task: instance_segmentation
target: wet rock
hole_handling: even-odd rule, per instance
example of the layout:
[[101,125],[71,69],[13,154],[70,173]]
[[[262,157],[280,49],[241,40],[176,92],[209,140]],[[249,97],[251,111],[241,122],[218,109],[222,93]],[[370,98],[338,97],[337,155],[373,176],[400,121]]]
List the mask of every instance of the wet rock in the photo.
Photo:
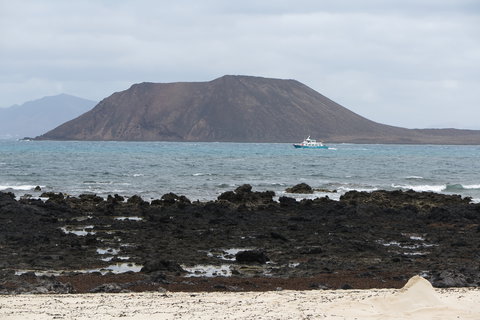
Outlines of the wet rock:
[[447,270],[441,272],[436,274],[429,279],[433,286],[441,288],[448,287],[467,287],[472,285],[472,281],[467,281],[467,277],[463,274],[459,272],[455,272]]
[[253,205],[272,203],[275,195],[274,191],[254,192],[253,193],[251,185],[247,184],[240,186],[234,191],[228,191],[221,194],[218,198],[218,200],[224,200],[233,203]]
[[276,232],[270,232],[270,237],[271,235],[272,239],[276,239],[281,240],[285,242],[286,242],[290,241],[284,236],[283,235]]
[[341,289],[344,290],[349,290],[354,288],[349,284],[345,284],[341,286]]
[[467,197],[463,198],[458,195],[446,195],[430,192],[416,192],[412,190],[403,191],[399,190],[389,191],[379,190],[377,191],[369,192],[349,191],[340,197],[340,201],[349,203],[354,205],[363,204],[374,205],[381,208],[399,208],[412,207],[417,209],[422,212],[426,212],[434,208],[455,205],[466,205],[470,203],[471,199]]
[[65,200],[65,196],[63,193],[45,192],[41,194],[40,197],[44,198],[48,198],[50,200],[48,201],[59,202],[63,202],[64,198]]
[[92,293],[116,293],[125,292],[124,288],[120,285],[115,283],[108,283],[97,286],[89,291]]
[[15,204],[15,194],[14,194],[10,192],[7,193],[3,192],[0,191],[0,206],[6,206],[9,204]]
[[134,195],[129,198],[128,197],[127,203],[137,205],[141,205],[145,203],[146,203],[141,197],[137,195]]
[[320,283],[312,283],[308,286],[313,289],[324,290],[328,290],[329,288],[326,284]]
[[82,194],[80,195],[79,196],[79,200],[84,203],[89,203],[96,204],[100,203],[104,201],[102,197],[98,196],[95,194]]
[[162,287],[158,287],[157,292],[162,293],[165,295],[167,294],[168,290]]
[[244,184],[236,188],[235,191],[236,194],[247,194],[252,193],[252,186],[248,184]]
[[303,254],[311,255],[315,254],[319,254],[323,253],[323,251],[321,247],[312,247],[308,248],[303,248],[300,252]]
[[167,276],[164,272],[154,271],[149,274],[149,280],[154,283],[159,283],[166,284],[170,283]]
[[144,265],[141,270],[141,272],[149,273],[161,271],[176,272],[184,273],[185,271],[179,264],[173,261],[167,260],[154,260],[152,261],[147,261]]
[[223,284],[216,284],[212,286],[214,287],[213,288],[217,290],[225,290],[225,291],[227,290],[227,286]]
[[235,259],[237,263],[246,264],[257,263],[261,264],[265,264],[269,259],[266,255],[264,251],[255,250],[252,250],[248,251],[242,251],[238,252],[235,256]]
[[118,202],[124,202],[125,200],[125,198],[124,197],[117,194],[116,195],[115,193],[113,198]]
[[59,282],[56,278],[52,276],[50,277],[46,276],[36,277],[35,274],[29,273],[21,276],[9,279],[11,284],[7,287],[4,286],[2,293],[7,294],[65,294],[76,293],[70,283],[65,283]]
[[293,198],[282,196],[280,197],[279,198],[279,202],[281,206],[285,207],[289,206],[293,206],[297,204],[298,202]]
[[[231,249],[249,252],[227,257],[239,265],[231,272],[239,277],[262,276],[266,270],[273,277],[313,277],[327,273],[332,276],[354,273],[355,281],[386,283],[425,271],[441,286],[480,285],[480,272],[477,267],[480,260],[480,205],[447,195],[399,191],[384,191],[372,193],[349,193],[339,201],[323,198],[298,201],[280,197],[279,203],[272,200],[273,193],[252,191],[251,185],[245,185],[223,194],[215,201],[189,203],[180,196],[170,194],[162,199],[152,201],[152,205],[137,205],[140,201],[125,202],[121,196],[116,195],[103,199],[94,195],[85,195],[78,197],[58,196],[58,201],[44,201],[33,199],[15,200],[14,194],[0,193],[0,291],[37,292],[62,291],[62,288],[45,288],[33,274],[19,277],[5,270],[85,270],[110,267],[129,268],[142,264],[146,282],[135,287],[156,285],[173,281],[183,274],[180,264],[215,266],[221,265],[226,260],[213,252],[225,252]],[[293,260],[302,262],[298,266],[288,267]],[[96,249],[109,250],[107,254],[99,254]],[[91,236],[81,231],[95,231]],[[275,263],[265,265],[270,257]],[[434,271],[450,270],[451,274]],[[261,251],[255,255],[248,251]],[[339,288],[337,282],[330,287]]]
[[317,192],[328,193],[337,193],[337,190],[333,189],[335,190],[333,190],[322,188],[318,188],[313,190]]
[[188,198],[182,195],[183,196],[179,196],[173,193],[167,193],[169,194],[165,194],[161,197],[162,203],[162,204],[171,205],[176,203],[185,204],[190,204],[191,202]]
[[288,187],[285,191],[288,193],[305,194],[312,194],[314,191],[312,187],[305,183],[301,183],[289,188]]

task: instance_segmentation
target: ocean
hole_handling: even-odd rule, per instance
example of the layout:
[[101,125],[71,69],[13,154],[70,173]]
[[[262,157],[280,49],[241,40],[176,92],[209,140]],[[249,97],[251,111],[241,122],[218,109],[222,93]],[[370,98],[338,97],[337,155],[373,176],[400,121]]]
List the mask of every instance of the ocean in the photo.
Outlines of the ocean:
[[157,199],[169,192],[187,196],[191,200],[214,200],[222,192],[234,189],[243,184],[251,184],[256,191],[272,190],[279,196],[285,195],[285,188],[304,182],[315,188],[322,190],[310,195],[296,195],[295,198],[311,198],[326,196],[336,199],[349,190],[369,191],[378,190],[412,189],[416,191],[430,191],[471,197],[474,202],[480,202],[480,146],[392,145],[332,144],[328,150],[318,149],[295,149],[291,144],[279,143],[205,143],[175,142],[92,142],[26,141],[0,140],[0,191],[12,191],[19,197],[26,194],[38,197],[41,193],[33,189],[39,185],[43,191],[63,192],[74,196],[85,193],[92,193],[105,197],[110,194],[129,196],[136,194],[147,200]]

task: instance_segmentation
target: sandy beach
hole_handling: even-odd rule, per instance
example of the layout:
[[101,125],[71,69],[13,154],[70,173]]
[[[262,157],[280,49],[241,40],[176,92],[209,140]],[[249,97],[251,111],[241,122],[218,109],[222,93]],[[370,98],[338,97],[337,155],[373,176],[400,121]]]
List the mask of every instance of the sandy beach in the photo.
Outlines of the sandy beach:
[[106,294],[48,295],[17,295],[0,297],[0,320],[24,319],[153,319],[423,319],[480,319],[480,289],[455,288],[445,289],[434,289],[428,281],[416,275],[402,289],[356,290],[271,291],[265,292],[217,293],[186,293],[186,292]]

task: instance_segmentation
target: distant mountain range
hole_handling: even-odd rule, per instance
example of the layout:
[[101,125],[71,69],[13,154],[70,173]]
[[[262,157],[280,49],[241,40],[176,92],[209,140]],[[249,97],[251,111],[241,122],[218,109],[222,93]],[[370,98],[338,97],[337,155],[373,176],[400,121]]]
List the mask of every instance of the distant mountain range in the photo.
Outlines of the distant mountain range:
[[56,127],[67,121],[72,119],[93,108],[97,102],[65,94],[46,97],[19,105],[15,105],[8,108],[0,108],[0,138],[4,139],[13,138],[35,137]]
[[148,83],[135,84],[127,90],[115,93],[101,101],[94,108],[75,119],[69,121],[37,138],[40,139],[67,140],[114,140],[137,141],[220,141],[243,142],[297,142],[309,135],[315,138],[331,142],[363,143],[450,144],[480,144],[480,131],[448,129],[408,129],[390,126],[374,122],[352,112],[296,80],[285,80],[246,76],[232,76],[228,75],[208,82]]

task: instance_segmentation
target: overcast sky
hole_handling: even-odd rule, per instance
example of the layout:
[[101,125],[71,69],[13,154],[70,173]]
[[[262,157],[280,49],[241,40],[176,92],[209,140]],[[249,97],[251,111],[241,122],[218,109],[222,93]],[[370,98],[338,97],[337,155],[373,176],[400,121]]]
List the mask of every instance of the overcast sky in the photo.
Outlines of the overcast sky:
[[140,82],[209,81],[225,74],[253,75],[298,80],[355,112],[377,122],[407,127],[452,127],[480,129],[480,0],[474,0],[248,0],[237,1],[217,0],[142,0],[130,1],[114,0],[50,1],[0,0],[0,107],[6,107],[45,96],[66,93],[97,101]]

